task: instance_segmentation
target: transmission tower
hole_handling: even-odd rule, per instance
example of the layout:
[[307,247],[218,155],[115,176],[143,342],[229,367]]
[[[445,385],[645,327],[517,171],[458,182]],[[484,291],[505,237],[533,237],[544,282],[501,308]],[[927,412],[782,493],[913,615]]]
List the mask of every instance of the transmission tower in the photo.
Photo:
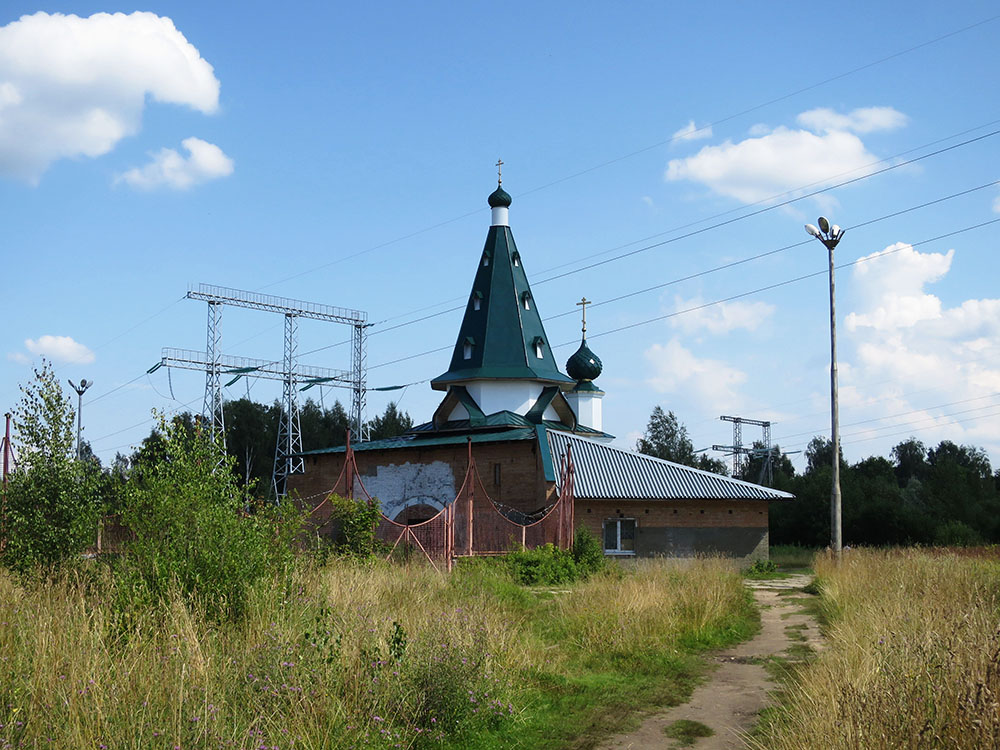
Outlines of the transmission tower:
[[[273,483],[276,495],[283,496],[288,475],[302,471],[304,463],[300,455],[302,449],[298,400],[298,383],[308,381],[309,385],[324,384],[351,388],[351,416],[355,433],[364,439],[364,422],[366,391],[367,314],[361,311],[211,285],[201,284],[187,291],[187,298],[208,302],[208,331],[206,353],[165,349],[160,363],[149,371],[165,366],[206,371],[206,388],[203,411],[206,422],[211,425],[212,438],[224,442],[224,420],[222,406],[222,374],[243,375],[253,373],[271,378],[278,375],[283,382],[282,409],[275,452]],[[221,311],[224,304],[284,315],[284,355],[279,369],[273,366],[279,363],[223,356],[221,352]],[[350,325],[352,329],[351,372],[316,368],[302,368],[297,363],[297,322],[300,317]]]
[[[713,450],[724,451],[733,457],[733,477],[738,478],[742,475],[749,456],[764,455],[764,468],[759,481],[763,480],[765,472],[769,485],[772,478],[771,422],[734,416],[720,416],[720,420],[731,422],[733,426],[733,444],[729,446],[717,445],[712,446]],[[762,427],[762,449],[748,448],[743,446],[742,437],[742,427],[745,424]]]

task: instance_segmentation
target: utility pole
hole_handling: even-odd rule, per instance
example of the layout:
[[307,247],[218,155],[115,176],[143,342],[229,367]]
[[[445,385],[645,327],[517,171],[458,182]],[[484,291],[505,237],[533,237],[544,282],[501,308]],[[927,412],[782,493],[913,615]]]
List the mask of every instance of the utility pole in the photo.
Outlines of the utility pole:
[[838,562],[842,552],[842,528],[840,468],[839,409],[835,298],[834,251],[845,232],[839,226],[830,224],[826,217],[819,217],[817,227],[811,224],[804,225],[807,233],[821,241],[828,250],[829,266],[830,323],[831,341],[831,425],[833,454],[832,463],[831,513],[831,546]]
[[0,553],[6,548],[6,505],[8,478],[10,465],[9,458],[12,451],[10,440],[11,415],[9,412],[5,414],[6,425],[3,441],[2,478],[2,496],[0,496]]
[[81,443],[82,421],[82,396],[87,389],[93,385],[93,381],[88,381],[85,379],[81,379],[79,387],[70,380],[68,382],[78,394],[78,422],[76,448],[76,457],[78,461],[81,459]]

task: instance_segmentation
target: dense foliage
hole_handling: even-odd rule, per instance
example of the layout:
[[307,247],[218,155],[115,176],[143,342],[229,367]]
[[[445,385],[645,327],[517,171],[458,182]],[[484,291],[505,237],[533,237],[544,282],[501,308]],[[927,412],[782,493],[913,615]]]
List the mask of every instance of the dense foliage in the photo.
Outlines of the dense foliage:
[[[883,457],[870,457],[849,466],[841,457],[843,543],[852,545],[965,544],[1000,542],[1000,472],[994,474],[984,450],[945,441],[930,449],[913,437],[894,447],[891,460]],[[815,437],[806,450],[807,468],[801,476],[789,471],[790,463],[782,462],[775,474],[775,487],[795,493],[797,501],[771,504],[771,543],[823,546],[829,542],[832,449],[830,441]]]
[[299,516],[290,505],[256,502],[248,488],[240,485],[232,469],[233,458],[223,453],[205,430],[190,429],[182,418],[169,423],[161,419],[156,458],[137,462],[125,487],[122,520],[135,536],[124,548],[119,572],[130,588],[129,597],[152,601],[164,601],[172,590],[199,599],[210,615],[241,616],[251,584],[280,570],[291,559],[293,539],[300,529]]
[[23,469],[11,475],[0,522],[0,559],[7,567],[24,571],[38,565],[50,567],[78,557],[92,541],[101,506],[96,497],[99,473],[93,463],[75,459],[74,411],[48,362],[43,362],[33,381],[22,387],[22,398],[12,414]]
[[641,453],[692,467],[725,475],[728,470],[723,462],[700,452],[696,452],[688,436],[687,429],[678,419],[673,411],[664,412],[658,404],[653,409],[643,436],[636,442],[636,450]]

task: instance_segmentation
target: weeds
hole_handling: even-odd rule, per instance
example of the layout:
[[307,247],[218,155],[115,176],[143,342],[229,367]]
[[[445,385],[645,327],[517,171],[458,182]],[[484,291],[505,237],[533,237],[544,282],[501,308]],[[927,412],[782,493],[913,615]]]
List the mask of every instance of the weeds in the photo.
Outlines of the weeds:
[[821,608],[829,646],[795,677],[788,704],[770,714],[760,746],[779,749],[808,747],[889,749],[894,748],[980,748],[1000,746],[1000,634],[997,624],[1000,614],[1000,564],[951,556],[933,556],[916,550],[884,552],[853,550],[838,564],[826,556],[816,561]]
[[753,612],[736,573],[721,563],[706,560],[684,570],[665,563],[642,565],[619,575],[599,574],[555,596],[519,587],[500,565],[464,564],[448,577],[421,566],[402,568],[340,559],[321,568],[300,564],[282,578],[257,581],[246,590],[240,620],[218,620],[202,601],[170,588],[162,601],[132,609],[125,628],[114,614],[124,597],[111,575],[82,577],[65,574],[29,587],[14,577],[0,572],[0,748],[32,747],[253,748],[448,748],[555,747],[616,729],[636,708],[683,698],[699,669],[689,650],[733,641],[753,630]]

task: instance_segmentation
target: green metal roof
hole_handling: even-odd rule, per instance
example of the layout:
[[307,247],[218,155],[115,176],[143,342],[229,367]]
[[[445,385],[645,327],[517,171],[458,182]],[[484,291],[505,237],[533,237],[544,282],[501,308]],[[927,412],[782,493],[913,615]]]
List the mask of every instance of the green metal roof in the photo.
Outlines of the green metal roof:
[[[402,436],[380,440],[354,444],[352,449],[357,452],[388,450],[406,448],[420,448],[434,446],[465,444],[471,437],[473,443],[505,442],[538,439],[534,425],[526,427],[493,432],[454,434],[444,434],[438,433],[422,434],[411,432]],[[345,445],[309,451],[298,454],[303,456],[342,453],[346,451]]]
[[[574,383],[572,379],[560,372],[555,360],[521,261],[515,265],[513,258],[518,252],[509,226],[490,226],[486,241],[448,371],[431,381],[431,387],[445,391],[450,384],[482,379],[530,380],[556,384]],[[540,341],[542,358],[537,356],[535,343]],[[478,311],[474,302],[481,293]],[[464,357],[468,348],[470,358]],[[525,293],[528,301],[526,310]]]

